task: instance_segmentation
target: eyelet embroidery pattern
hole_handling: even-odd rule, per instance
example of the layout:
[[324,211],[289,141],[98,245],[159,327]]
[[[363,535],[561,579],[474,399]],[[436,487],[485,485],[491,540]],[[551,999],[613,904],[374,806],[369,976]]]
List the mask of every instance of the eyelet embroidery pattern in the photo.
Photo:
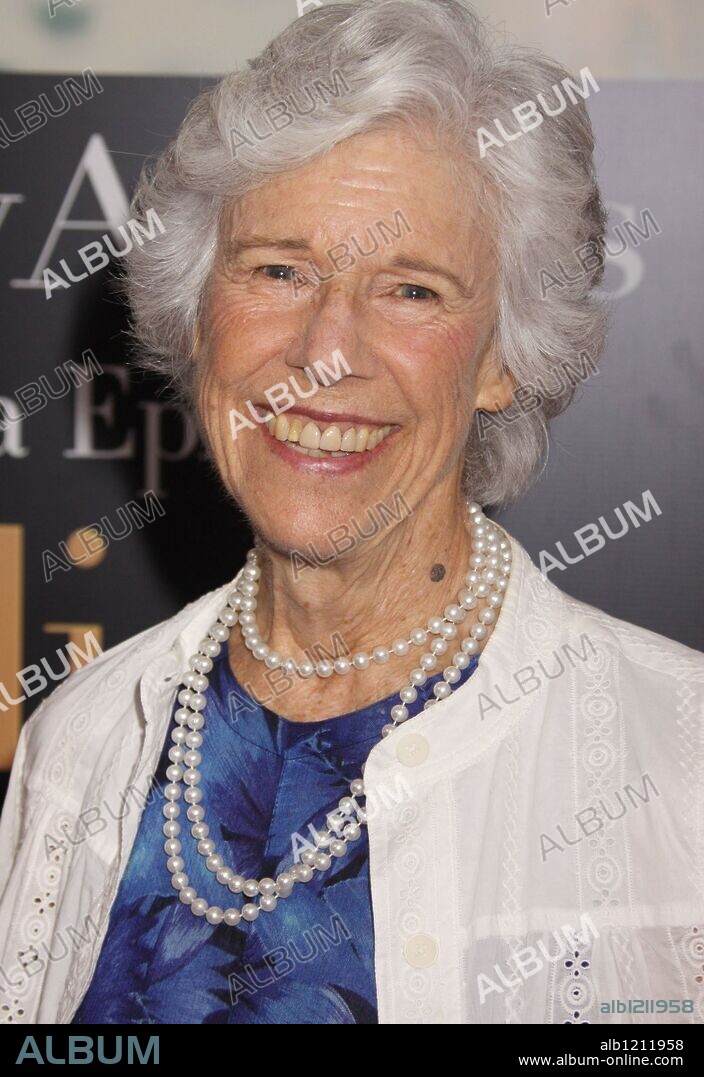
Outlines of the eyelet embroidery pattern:
[[[26,1023],[31,1017],[34,1000],[31,995],[36,994],[40,974],[22,972],[37,961],[46,962],[40,955],[37,943],[41,943],[45,952],[50,954],[51,948],[45,940],[52,930],[65,853],[63,848],[56,846],[36,878],[27,913],[20,925],[20,935],[25,947],[16,951],[14,966],[5,972],[12,989],[11,1000],[6,999],[0,1007],[0,1023]],[[51,827],[52,832],[69,823],[69,816],[61,810],[54,816]],[[42,849],[44,854],[44,839],[41,835]]]
[[567,975],[563,977],[561,996],[563,1004],[570,1014],[562,1023],[567,1024],[589,1024],[590,1022],[585,1015],[592,1007],[594,1000],[594,994],[591,982],[588,978],[588,971],[591,967],[591,962],[578,950],[574,950],[572,956],[564,960],[563,965]]
[[691,1021],[698,1024],[704,1023],[704,926],[692,926],[680,940],[679,950],[685,964],[689,967],[687,978],[687,997],[691,997],[694,1003],[694,1013],[688,1016]]

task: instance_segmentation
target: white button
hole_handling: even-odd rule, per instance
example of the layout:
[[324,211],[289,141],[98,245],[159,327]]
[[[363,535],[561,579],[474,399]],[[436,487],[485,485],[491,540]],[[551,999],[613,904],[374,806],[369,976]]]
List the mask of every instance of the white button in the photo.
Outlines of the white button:
[[436,962],[438,955],[438,945],[436,939],[431,936],[423,934],[419,934],[409,937],[404,946],[404,955],[408,964],[416,968],[427,968]]
[[403,734],[399,741],[396,750],[397,759],[404,765],[411,767],[420,765],[425,762],[429,754],[429,746],[427,740],[423,735],[414,733]]

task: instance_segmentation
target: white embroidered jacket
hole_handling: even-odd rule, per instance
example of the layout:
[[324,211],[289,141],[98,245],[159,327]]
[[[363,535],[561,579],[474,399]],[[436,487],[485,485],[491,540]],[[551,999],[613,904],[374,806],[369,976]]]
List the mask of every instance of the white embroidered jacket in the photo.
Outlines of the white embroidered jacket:
[[[410,720],[371,750],[365,772],[365,787],[375,793],[368,824],[378,1006],[380,1023],[701,1022],[704,1018],[704,860],[703,855],[704,655],[568,598],[540,574],[520,545],[513,539],[514,568],[498,623],[473,676],[447,699]],[[167,733],[180,675],[229,594],[230,584],[192,604],[169,620],[111,649],[61,685],[23,727],[0,827],[0,860],[4,877],[0,902],[0,1014],[3,1021],[69,1023],[90,983],[118,885],[136,834],[144,798],[127,796],[127,789],[146,791]]]

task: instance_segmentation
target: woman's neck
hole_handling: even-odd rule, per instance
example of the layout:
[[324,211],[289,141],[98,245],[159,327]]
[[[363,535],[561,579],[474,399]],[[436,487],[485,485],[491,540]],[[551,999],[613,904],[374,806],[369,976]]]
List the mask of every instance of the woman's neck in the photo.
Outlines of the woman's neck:
[[[375,646],[388,647],[399,638],[408,639],[412,628],[426,627],[430,616],[442,615],[447,605],[456,602],[470,564],[471,542],[465,503],[459,496],[441,510],[432,496],[410,514],[324,565],[292,569],[291,556],[268,548],[258,539],[260,574],[256,616],[262,639],[283,657],[319,659],[352,656],[360,651],[370,654]],[[427,647],[411,646],[405,657],[392,654],[384,664],[372,662],[366,670],[305,679],[270,670],[249,653],[237,628],[230,637],[229,662],[241,685],[273,711],[292,720],[313,722],[355,710],[402,689]],[[471,613],[462,627],[465,635]]]

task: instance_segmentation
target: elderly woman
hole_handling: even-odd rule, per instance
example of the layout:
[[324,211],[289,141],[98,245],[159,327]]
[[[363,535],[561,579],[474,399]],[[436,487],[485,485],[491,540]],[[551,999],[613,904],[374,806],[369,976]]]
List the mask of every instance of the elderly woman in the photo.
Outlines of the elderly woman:
[[[543,577],[519,544],[482,512],[523,492],[543,455],[547,421],[568,405],[575,382],[550,392],[560,365],[598,357],[604,315],[594,294],[601,259],[542,297],[540,271],[603,239],[604,218],[592,166],[592,136],[584,102],[590,88],[532,51],[491,48],[477,19],[456,0],[368,0],[313,10],[284,31],[244,73],[232,74],[195,101],[175,141],[141,181],[134,212],[157,212],[165,232],[132,254],[128,277],[143,362],[168,373],[197,416],[223,485],[251,522],[255,544],[232,582],[102,656],[59,688],[23,729],[2,823],[2,860],[11,866],[1,902],[5,1020],[74,1023],[618,1023],[701,1020],[704,923],[698,777],[704,665],[698,653],[567,598]],[[526,384],[545,386],[539,405],[511,424],[499,421]]]

